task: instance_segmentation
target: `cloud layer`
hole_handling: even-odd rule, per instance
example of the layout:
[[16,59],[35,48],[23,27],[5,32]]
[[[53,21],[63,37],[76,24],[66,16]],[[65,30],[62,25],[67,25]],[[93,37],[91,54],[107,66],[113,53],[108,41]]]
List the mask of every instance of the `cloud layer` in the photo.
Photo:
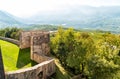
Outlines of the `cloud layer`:
[[83,5],[96,6],[111,6],[120,5],[120,0],[0,0],[0,9],[3,10],[7,11],[17,16],[21,17],[30,16],[40,11],[49,11],[58,9],[62,9],[66,7],[79,5]]

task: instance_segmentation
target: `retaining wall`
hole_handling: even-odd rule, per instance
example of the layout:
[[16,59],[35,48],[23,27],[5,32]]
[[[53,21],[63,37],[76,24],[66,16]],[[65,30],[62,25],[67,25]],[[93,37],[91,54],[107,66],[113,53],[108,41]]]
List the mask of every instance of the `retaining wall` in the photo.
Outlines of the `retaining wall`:
[[54,59],[50,59],[52,60],[45,61],[35,66],[29,68],[17,70],[17,71],[10,72],[6,72],[6,79],[46,79],[50,77],[55,71],[55,66]]
[[10,42],[19,46],[20,42],[17,40],[9,38],[3,37],[0,36],[0,39],[6,41]]
[[25,32],[21,32],[20,38],[20,42],[12,39],[8,38],[1,37],[2,40],[8,41],[13,43],[17,45],[20,45],[18,46],[22,49],[30,47],[31,49],[31,60],[35,61],[36,62],[40,64],[37,65],[29,68],[23,69],[21,69],[16,71],[10,72],[6,72],[6,79],[46,79],[54,73],[55,73],[55,66],[54,59],[53,59],[50,57],[48,57],[50,53],[50,46],[49,48],[50,37],[49,32],[41,31],[23,31]]
[[40,55],[36,53],[33,53],[32,56],[34,56],[30,59],[32,60],[38,63],[39,63],[50,60],[53,58],[45,56],[44,55]]

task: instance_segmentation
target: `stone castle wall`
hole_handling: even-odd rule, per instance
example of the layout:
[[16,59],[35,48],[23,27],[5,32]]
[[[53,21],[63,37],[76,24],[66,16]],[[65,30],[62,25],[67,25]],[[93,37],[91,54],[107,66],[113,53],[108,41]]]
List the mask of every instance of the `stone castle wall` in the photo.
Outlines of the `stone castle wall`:
[[0,36],[0,40],[2,40],[10,42],[19,46],[20,42],[17,40],[9,38],[3,37]]
[[26,31],[22,32],[21,31],[20,37],[20,41],[19,39],[20,43],[20,48],[22,49],[30,47],[30,40],[31,32],[28,31],[24,32]]
[[[45,59],[41,57],[44,56],[48,56],[50,54],[50,50],[49,43],[50,42],[49,38],[49,34],[41,34],[40,36],[36,35],[31,37],[31,59],[35,61],[35,60],[40,59],[39,62],[39,63],[42,62],[42,59]],[[44,57],[46,58],[48,57]],[[37,57],[37,55],[38,55],[38,56]],[[38,61],[37,60],[37,62],[38,62]]]
[[52,60],[45,61],[35,66],[29,68],[17,70],[17,71],[10,72],[6,72],[6,79],[46,79],[50,77],[55,71],[55,66],[53,58]]
[[14,72],[7,72],[6,75],[6,79],[47,79],[47,77],[51,76],[54,72],[55,74],[55,67],[54,58],[53,60],[50,56],[49,58],[50,50],[49,44],[50,40],[50,36],[48,32],[42,31],[23,31],[25,32],[21,32],[20,39],[20,45],[19,45],[21,49],[27,48],[30,47],[31,49],[31,60],[36,61],[38,64],[39,62],[39,64],[33,67],[25,69],[21,69]]
[[[20,48],[22,49],[26,48],[31,47],[31,37],[34,36],[40,36],[45,34],[49,34],[49,32],[41,31],[23,31],[22,33],[21,31],[20,38]],[[48,39],[49,39],[49,38],[48,37]]]

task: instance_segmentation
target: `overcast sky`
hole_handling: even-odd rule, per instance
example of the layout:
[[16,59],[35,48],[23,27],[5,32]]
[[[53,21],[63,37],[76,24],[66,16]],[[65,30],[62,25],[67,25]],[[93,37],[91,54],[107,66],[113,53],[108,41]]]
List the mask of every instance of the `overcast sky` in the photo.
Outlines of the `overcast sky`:
[[118,5],[116,6],[120,5],[120,0],[0,0],[0,10],[3,10],[8,12],[16,16],[21,17],[27,17],[37,13],[37,12],[44,11],[48,11],[62,9],[66,7],[80,5],[86,5],[99,7],[100,6],[114,6]]

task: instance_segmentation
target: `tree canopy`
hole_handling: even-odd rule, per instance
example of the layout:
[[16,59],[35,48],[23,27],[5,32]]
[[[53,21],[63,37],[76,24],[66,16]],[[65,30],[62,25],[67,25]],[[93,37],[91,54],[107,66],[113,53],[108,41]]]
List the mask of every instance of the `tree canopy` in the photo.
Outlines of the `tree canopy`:
[[81,32],[83,33],[75,31],[71,28],[67,29],[69,30],[64,30],[61,28],[59,28],[58,32],[52,37],[51,38],[51,49],[53,53],[56,57],[60,59],[61,62],[65,68],[70,70],[73,74],[82,74],[87,75],[88,78],[93,79],[119,79],[120,77],[118,75],[120,71],[120,52],[120,38],[118,35],[110,34],[111,33],[106,33],[101,35],[101,39],[97,40],[99,39],[95,40],[89,33]]

